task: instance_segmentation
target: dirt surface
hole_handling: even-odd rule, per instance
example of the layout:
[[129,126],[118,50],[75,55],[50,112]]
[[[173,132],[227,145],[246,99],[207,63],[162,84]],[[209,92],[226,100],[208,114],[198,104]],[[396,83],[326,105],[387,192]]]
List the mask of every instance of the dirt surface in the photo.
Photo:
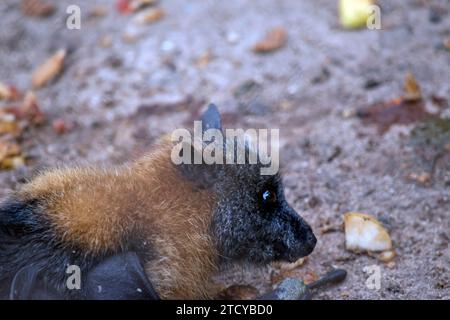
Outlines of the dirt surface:
[[[449,143],[447,121],[436,131],[431,129],[439,117],[450,117],[450,52],[442,43],[450,37],[450,6],[448,1],[380,1],[383,29],[347,31],[340,29],[335,1],[316,0],[304,1],[163,1],[158,5],[167,15],[155,23],[141,25],[136,22],[136,14],[126,15],[118,13],[112,1],[53,1],[58,10],[49,17],[24,17],[18,1],[5,0],[0,3],[0,81],[13,84],[23,91],[29,90],[32,71],[61,47],[69,52],[61,75],[47,86],[36,91],[38,102],[45,114],[45,122],[26,131],[20,145],[28,158],[26,167],[0,172],[2,198],[43,167],[72,163],[116,164],[144,153],[158,137],[179,127],[189,126],[207,102],[214,101],[224,114],[225,127],[280,128],[282,169],[288,200],[312,226],[318,238],[318,246],[299,271],[300,276],[316,277],[335,267],[347,269],[348,277],[341,285],[321,291],[313,297],[320,299],[449,299],[450,155],[442,144]],[[382,263],[373,255],[352,253],[345,250],[342,216],[347,211],[361,211],[377,217],[388,228],[398,256],[390,264]],[[419,118],[413,123],[389,125],[382,133],[376,123],[361,120],[357,111],[402,96],[403,81],[407,72],[413,72],[422,89],[425,109],[434,115],[429,122]],[[272,268],[238,267],[220,277],[221,281],[254,285],[262,292],[270,289]],[[288,37],[284,47],[271,53],[258,54],[251,51],[252,46],[271,29],[280,25],[286,29]],[[66,7],[71,4],[80,5],[82,17],[81,30],[69,30],[65,27]],[[381,266],[381,290],[367,289],[364,268],[373,265]],[[56,134],[51,123],[56,119],[62,119],[72,127],[65,134]],[[410,179],[425,172],[427,179]]]

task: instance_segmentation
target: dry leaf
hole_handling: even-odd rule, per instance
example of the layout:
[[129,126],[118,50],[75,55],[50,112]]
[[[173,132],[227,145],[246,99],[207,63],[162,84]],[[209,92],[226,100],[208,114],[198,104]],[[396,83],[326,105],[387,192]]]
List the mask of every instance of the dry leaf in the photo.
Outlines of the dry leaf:
[[356,115],[363,120],[366,124],[373,124],[377,125],[379,133],[382,134],[386,132],[392,125],[399,124],[409,124],[434,117],[426,110],[425,105],[422,101],[414,102],[410,101],[406,101],[402,98],[395,98],[388,101],[382,102],[377,102],[363,109],[356,110]]
[[67,123],[62,119],[56,119],[52,124],[53,130],[58,134],[62,134],[68,131],[69,127]]
[[39,123],[43,121],[44,115],[39,106],[35,95],[32,91],[30,91],[26,93],[24,100],[23,107],[23,111],[25,115],[32,119],[34,123]]
[[34,88],[39,88],[45,85],[57,75],[61,72],[66,54],[66,52],[64,49],[60,49],[52,56],[36,69],[33,74],[32,79],[32,84]]
[[444,47],[448,50],[450,51],[450,39],[444,39],[443,42]]
[[123,14],[131,13],[132,11],[130,4],[130,0],[117,0],[116,3],[116,7],[117,11]]
[[96,6],[92,8],[89,13],[89,17],[95,18],[100,17],[104,17],[107,13],[107,8],[103,6]]
[[346,249],[353,251],[381,251],[390,250],[392,247],[392,243],[389,235],[387,231],[377,219],[367,214],[352,212],[344,214],[345,233]]
[[305,270],[301,268],[294,268],[296,269],[286,270],[280,270],[279,272],[272,274],[271,279],[272,286],[282,281],[287,278],[294,278],[302,280],[305,284],[309,284],[317,280],[318,280],[318,275],[314,272],[310,270]]
[[7,157],[19,155],[21,152],[20,146],[17,144],[16,143],[1,139],[0,142],[0,160],[2,160]]
[[195,65],[200,68],[203,68],[209,64],[212,58],[212,55],[211,50],[207,50],[195,61]]
[[282,27],[276,27],[268,32],[265,37],[265,38],[255,44],[252,49],[254,52],[261,53],[265,53],[273,51],[278,49],[284,46],[287,38],[287,34],[286,30]]
[[122,35],[122,39],[124,43],[131,44],[135,42],[138,38],[140,36],[136,33],[127,32]]
[[319,278],[319,277],[315,272],[311,271],[306,271],[302,279],[305,284],[307,285],[312,283],[318,280]]
[[279,269],[282,270],[291,270],[297,268],[301,266],[306,262],[307,258],[308,257],[303,257],[305,258],[301,258],[296,261],[291,263],[285,262],[274,262],[273,265],[274,267]]
[[138,23],[143,24],[150,24],[155,22],[158,21],[163,18],[166,14],[164,10],[159,8],[150,8],[145,11],[140,15],[138,16],[137,21]]
[[112,45],[112,37],[109,35],[105,35],[101,37],[99,41],[99,45],[103,48],[110,48]]
[[134,12],[149,6],[156,4],[159,1],[155,0],[132,0],[130,3],[131,10]]
[[39,106],[36,97],[32,91],[28,91],[25,96],[23,101],[21,105],[17,106],[13,106],[5,107],[4,110],[5,112],[14,115],[18,119],[26,119],[31,120],[35,123],[38,124],[42,122],[44,118],[44,115]]
[[9,99],[11,94],[9,86],[1,82],[0,83],[0,100],[7,100]]
[[38,17],[44,17],[49,16],[55,12],[56,8],[53,4],[48,3],[41,0],[22,0],[21,5],[21,10],[24,15]]
[[409,174],[408,178],[411,180],[413,180],[418,182],[423,185],[424,185],[428,184],[431,180],[431,174],[426,172],[422,172],[420,173],[413,173]]
[[21,154],[21,149],[17,143],[6,140],[1,139],[0,142],[0,165],[1,169],[13,169],[21,166],[25,164],[24,158]]
[[412,73],[408,73],[405,78],[404,85],[404,97],[405,101],[412,102],[420,101],[422,98],[421,90],[413,74]]
[[19,134],[21,130],[16,118],[13,114],[9,114],[7,113],[0,116],[0,134],[8,134],[17,135]]
[[135,12],[148,6],[153,5],[158,1],[156,0],[117,0],[116,3],[116,8],[120,13],[125,14]]
[[232,285],[222,291],[217,295],[217,299],[222,300],[253,300],[257,298],[259,294],[258,290],[254,287],[249,285]]
[[1,162],[1,166],[2,168],[7,170],[14,169],[21,167],[23,167],[25,164],[25,158],[22,156],[13,156],[15,157],[10,157],[5,159]]
[[16,87],[0,82],[0,100],[15,100],[19,99],[20,95],[21,95],[19,91],[18,91]]

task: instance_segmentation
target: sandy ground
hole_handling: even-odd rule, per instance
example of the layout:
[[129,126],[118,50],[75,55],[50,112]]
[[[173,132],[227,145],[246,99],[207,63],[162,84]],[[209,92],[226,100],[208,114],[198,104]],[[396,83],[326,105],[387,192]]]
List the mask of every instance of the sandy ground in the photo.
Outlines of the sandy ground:
[[[0,80],[13,84],[24,91],[30,88],[30,73],[57,49],[66,47],[70,52],[61,75],[52,83],[36,92],[39,103],[46,115],[46,123],[25,133],[21,146],[29,159],[26,167],[0,173],[2,197],[41,168],[61,164],[88,162],[114,164],[142,154],[159,136],[181,126],[191,126],[193,120],[207,102],[214,101],[225,115],[225,127],[280,128],[282,169],[288,199],[312,226],[318,237],[318,246],[299,272],[301,276],[321,275],[334,266],[346,269],[349,277],[341,285],[321,291],[314,297],[320,299],[449,299],[450,157],[448,153],[438,157],[433,138],[415,146],[411,133],[425,123],[396,124],[381,133],[377,126],[351,115],[357,110],[401,96],[404,77],[408,71],[413,72],[421,86],[427,110],[438,116],[450,116],[450,106],[442,100],[450,98],[450,53],[441,43],[450,37],[450,7],[448,1],[381,1],[383,30],[344,31],[339,26],[335,0],[298,1],[186,1],[164,0],[159,5],[168,14],[156,23],[145,25],[136,24],[134,15],[120,15],[110,1],[54,1],[58,12],[47,18],[24,17],[17,1],[7,0],[0,3]],[[388,265],[373,256],[345,251],[342,215],[348,211],[359,211],[372,214],[383,222],[389,230],[398,256]],[[262,292],[271,288],[270,269],[239,268],[221,277],[228,283],[252,284]],[[270,54],[258,55],[249,50],[268,30],[283,25],[288,34],[287,46]],[[70,4],[80,5],[82,15],[82,30],[65,29],[66,7]],[[368,290],[363,267],[378,265],[381,269],[381,290]],[[74,127],[63,135],[55,134],[51,122],[59,117]],[[430,182],[420,183],[408,178],[412,173],[431,173]],[[103,17],[94,17],[91,12],[100,5],[107,10]]]

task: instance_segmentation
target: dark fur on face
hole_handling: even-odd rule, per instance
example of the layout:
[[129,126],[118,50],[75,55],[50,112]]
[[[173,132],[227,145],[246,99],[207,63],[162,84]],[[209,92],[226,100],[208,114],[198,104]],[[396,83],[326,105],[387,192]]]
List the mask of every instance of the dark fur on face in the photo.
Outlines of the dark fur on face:
[[215,186],[219,199],[214,218],[213,228],[219,251],[223,257],[235,260],[242,260],[254,263],[266,263],[277,260],[283,260],[292,262],[311,253],[315,247],[316,239],[310,227],[287,202],[284,195],[281,179],[278,175],[270,176],[260,176],[259,165],[232,165],[226,167],[220,181]]

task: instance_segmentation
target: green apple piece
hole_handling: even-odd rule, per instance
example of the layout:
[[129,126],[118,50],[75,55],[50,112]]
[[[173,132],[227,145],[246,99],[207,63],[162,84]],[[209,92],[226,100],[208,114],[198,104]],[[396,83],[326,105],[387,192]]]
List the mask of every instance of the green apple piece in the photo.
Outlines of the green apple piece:
[[367,25],[367,21],[371,14],[371,7],[374,3],[374,0],[340,0],[339,6],[340,20],[341,25],[345,28],[350,29],[362,28]]

